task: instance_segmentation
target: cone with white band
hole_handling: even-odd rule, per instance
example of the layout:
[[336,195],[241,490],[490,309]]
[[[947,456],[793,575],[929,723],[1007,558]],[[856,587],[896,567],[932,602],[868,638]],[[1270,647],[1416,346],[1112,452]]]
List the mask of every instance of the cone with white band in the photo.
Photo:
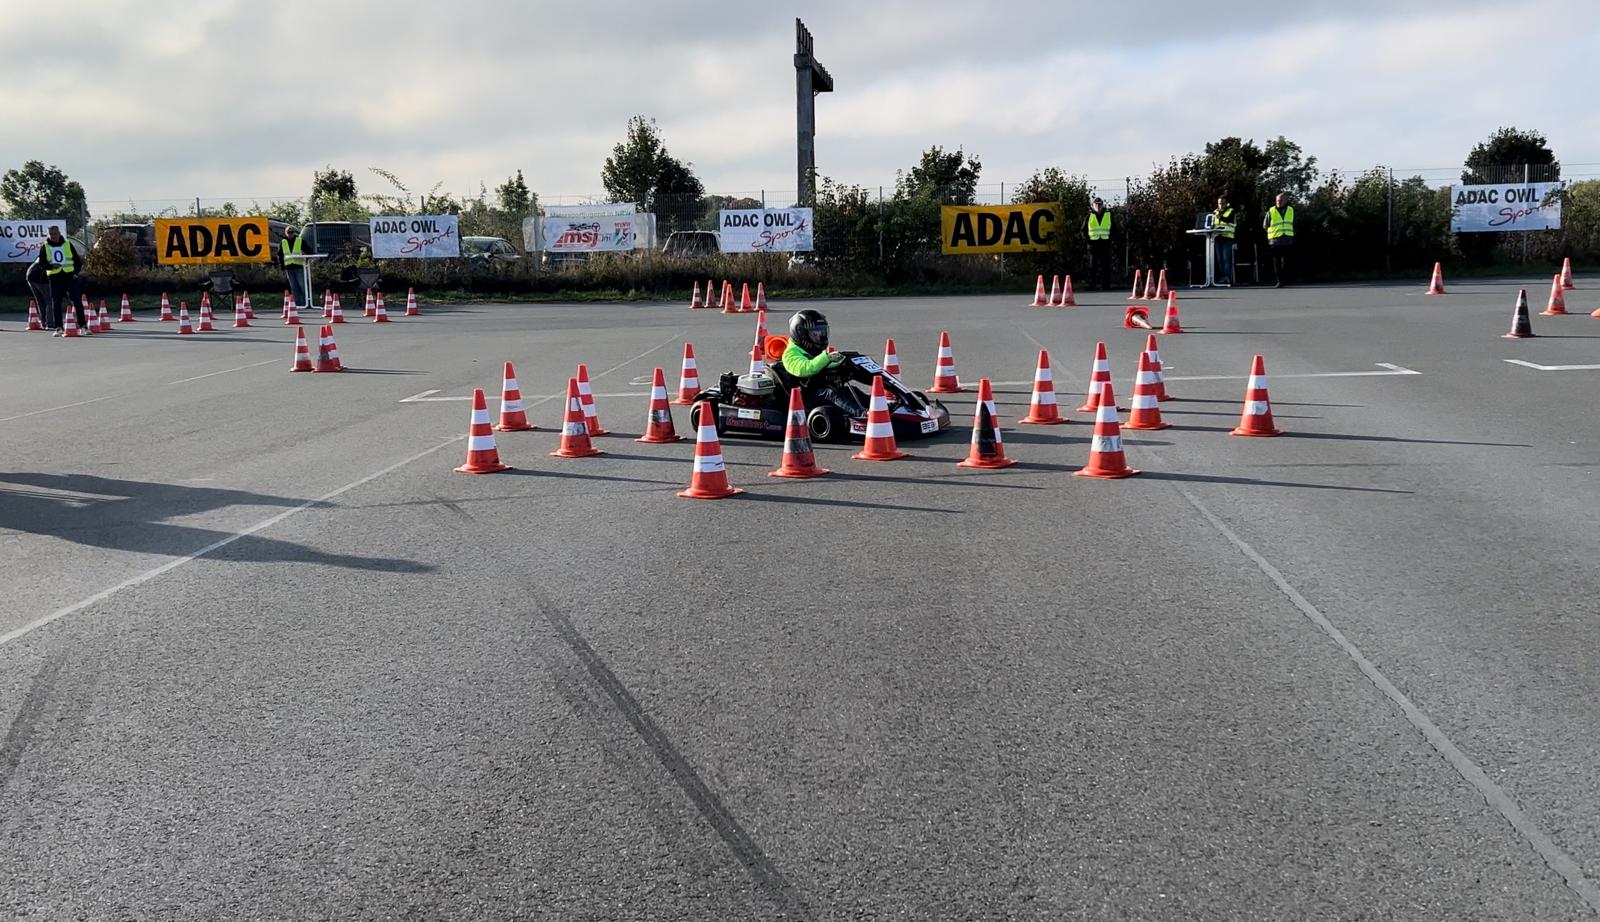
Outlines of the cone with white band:
[[950,338],[948,331],[941,331],[936,370],[933,383],[928,393],[958,393],[966,390],[959,384]]
[[975,407],[973,430],[968,457],[956,465],[963,468],[997,469],[1012,466],[1017,461],[1006,457],[997,409],[992,394],[991,384],[988,378],[982,378],[979,383],[978,396]]
[[167,293],[163,292],[161,297],[159,321],[164,322],[171,322],[175,320],[171,307],[169,297]]
[[342,310],[342,302],[341,298],[337,293],[333,293],[332,298],[331,312],[328,321],[331,324],[344,324],[347,322]]
[[758,332],[755,338],[750,355],[748,374],[753,376],[766,374],[766,366],[764,358],[764,337]]
[[698,418],[699,422],[691,481],[688,488],[677,493],[678,497],[700,499],[719,499],[741,494],[743,490],[731,487],[728,480],[715,423],[715,410],[709,402],[703,401],[698,406]]
[[786,420],[785,441],[780,467],[767,475],[778,478],[808,479],[826,475],[829,471],[818,466],[811,440],[801,387],[791,388]]
[[888,408],[886,391],[882,376],[874,375],[863,450],[853,455],[854,459],[869,461],[891,461],[909,457],[908,453],[899,450],[893,432],[892,417]]
[[376,302],[373,290],[369,288],[365,290],[365,300],[363,312],[363,318],[370,318],[376,315]]
[[1115,406],[1115,397],[1112,382],[1106,381],[1097,400],[1099,407],[1096,413],[1095,430],[1092,438],[1088,462],[1084,468],[1074,472],[1074,476],[1101,479],[1120,479],[1136,475],[1141,472],[1128,466],[1122,444],[1120,427]]
[[1425,294],[1431,296],[1442,295],[1446,294],[1443,282],[1442,271],[1442,264],[1436,261],[1433,271],[1430,284]]
[[325,321],[331,320],[332,316],[334,297],[331,289],[325,289],[322,301],[322,315],[321,319]]
[[337,349],[331,325],[325,324],[320,328],[318,349],[316,354],[315,371],[319,373],[335,373],[344,371]]
[[1049,306],[1049,298],[1046,293],[1045,278],[1041,273],[1037,278],[1035,294],[1033,299],[1029,306],[1037,308]]
[[1542,316],[1562,316],[1568,313],[1565,306],[1563,290],[1559,275],[1554,275],[1552,281],[1551,290],[1546,310],[1540,312]]
[[1056,275],[1052,277],[1051,283],[1045,304],[1040,306],[1055,306],[1060,295],[1060,276]]
[[84,322],[80,329],[82,335],[89,336],[99,332],[98,318],[92,305],[85,296],[81,301],[84,317]]
[[527,419],[518,380],[512,363],[508,361],[504,363],[503,380],[499,419],[494,428],[498,431],[532,431],[536,429]]
[[601,450],[594,448],[590,440],[584,409],[576,378],[569,378],[566,399],[566,408],[563,425],[561,442],[558,450],[550,453],[553,457],[576,458],[589,457],[604,454]]
[[244,291],[242,298],[242,304],[245,317],[249,320],[257,319],[254,313],[249,291]]
[[79,338],[81,335],[76,319],[76,312],[68,303],[64,312],[62,331],[63,338]]
[[1076,412],[1091,413],[1096,412],[1103,387],[1111,381],[1108,352],[1106,345],[1103,341],[1097,343],[1095,356],[1091,371],[1091,377],[1086,392],[1085,402],[1078,408]]
[[756,293],[755,306],[758,311],[764,311],[767,306],[766,294],[764,287],[764,282],[758,282]]
[[186,302],[180,302],[179,319],[179,326],[178,333],[181,335],[192,335],[196,332],[192,324],[190,316],[187,307]]
[[598,419],[588,373],[586,365],[581,363],[577,367],[576,378],[578,390],[582,403],[588,435],[592,437],[607,435],[609,431],[602,428]]
[[380,292],[377,296],[373,318],[373,323],[387,323],[391,322],[387,312],[382,293]]
[[96,312],[97,324],[97,332],[104,333],[109,333],[113,331],[112,322],[110,317],[110,313],[105,301],[101,300],[98,308]]
[[634,441],[643,443],[660,444],[680,441],[683,438],[676,433],[668,396],[663,369],[656,367],[653,373],[651,396],[645,434]]
[[298,305],[292,296],[286,295],[285,303],[284,324],[298,326],[301,322],[298,309]]
[[699,282],[695,281],[693,285],[690,309],[700,309],[704,306],[702,300]]
[[685,343],[680,376],[680,383],[678,396],[673,402],[678,405],[692,405],[700,391],[696,361],[692,344]]
[[902,374],[898,358],[895,341],[890,337],[886,342],[883,365],[886,374],[898,379]]
[[466,462],[454,471],[469,474],[488,474],[511,470],[510,466],[501,462],[495,442],[484,391],[478,387],[474,391]]
[[1563,266],[1560,275],[1562,290],[1574,290],[1576,287],[1573,281],[1573,276],[1570,256],[1563,259]]
[[1163,267],[1159,273],[1157,287],[1155,295],[1155,300],[1163,300],[1168,296],[1169,292],[1167,281],[1167,270]]
[[304,327],[297,327],[294,357],[290,372],[313,372],[314,368],[311,358],[308,342],[306,338]]
[[1070,274],[1063,277],[1063,286],[1060,300],[1053,306],[1062,307],[1074,307],[1078,305],[1075,299],[1073,284]]
[[1029,414],[1018,421],[1022,424],[1037,425],[1052,425],[1065,423],[1069,421],[1060,415],[1053,383],[1053,376],[1048,351],[1041,349],[1038,357]]
[[38,305],[36,300],[30,298],[29,303],[28,318],[26,331],[43,331],[44,329]]
[[403,316],[409,317],[420,316],[420,311],[416,295],[414,288],[408,288],[406,307]]
[[1516,302],[1510,331],[1501,337],[1510,339],[1531,338],[1537,337],[1532,331],[1528,304],[1525,290],[1519,290],[1519,294]]
[[1145,352],[1150,358],[1152,369],[1155,375],[1158,401],[1167,401],[1176,399],[1167,393],[1164,382],[1164,371],[1157,344],[1156,336],[1152,332],[1147,338]]
[[733,285],[731,281],[724,280],[721,292],[721,300],[720,305],[722,314],[730,314],[739,313],[734,295]]
[[251,328],[249,321],[249,313],[246,309],[245,301],[235,296],[232,328],[239,329]]
[[1141,270],[1135,269],[1132,286],[1132,291],[1126,300],[1133,301],[1140,299],[1141,285]]
[[1276,428],[1273,420],[1263,355],[1254,355],[1246,392],[1241,422],[1230,434],[1240,436],[1278,436],[1282,431]]
[[1179,313],[1176,292],[1168,292],[1165,315],[1162,329],[1159,331],[1164,335],[1184,333],[1179,320]]
[[1147,269],[1145,272],[1145,288],[1143,300],[1150,301],[1156,300],[1156,274],[1154,269]]
[[124,293],[121,298],[120,309],[119,323],[129,323],[136,322],[128,295]]
[[1170,424],[1162,418],[1159,403],[1156,378],[1148,352],[1140,352],[1136,378],[1130,406],[1130,417],[1124,428],[1135,430],[1159,430],[1169,428]]

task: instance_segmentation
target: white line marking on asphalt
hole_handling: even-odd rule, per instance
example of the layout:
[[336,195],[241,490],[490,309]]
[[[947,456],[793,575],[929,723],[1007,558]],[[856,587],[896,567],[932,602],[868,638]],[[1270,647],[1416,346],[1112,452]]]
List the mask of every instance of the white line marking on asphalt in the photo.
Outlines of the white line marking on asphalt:
[[168,386],[187,383],[233,372],[276,363],[278,359],[274,359],[241,366],[224,370],[187,378],[172,382],[168,382]]
[[26,418],[51,412],[83,406],[112,399],[119,395],[107,395],[73,403],[39,410],[4,418],[0,418],[0,422],[7,422]]
[[440,392],[438,389],[424,391],[410,397],[401,399],[398,403],[436,402],[462,400],[471,400],[472,396],[458,397],[447,397],[439,398],[430,396]]
[[1593,370],[1600,369],[1600,364],[1564,365],[1542,365],[1518,359],[1503,359],[1508,363],[1540,371],[1560,371],[1583,370]]
[[[407,398],[401,399],[398,403],[450,402],[471,401],[473,396],[431,396],[441,392],[436,389],[425,391]],[[681,331],[675,331],[671,338],[616,366],[591,375],[591,380],[601,378],[629,365],[676,341]],[[651,392],[609,392],[592,394],[594,398],[639,397],[649,397]],[[525,396],[525,406],[532,406],[528,401],[542,402],[565,398],[565,391],[559,393],[534,396]],[[636,383],[640,380],[636,378],[629,383]]]
[[1600,890],[1586,878],[1577,862],[1550,839],[1505,790],[1488,777],[1481,767],[1454,744],[1435,723],[1398,688],[1318,609],[1289,583],[1281,572],[1183,487],[1177,486],[1177,490],[1209,523],[1212,527],[1258,567],[1306,618],[1325,633],[1353,662],[1375,687],[1393,702],[1433,748],[1517,831],[1540,856],[1591,909],[1600,911]]
[[[1377,367],[1386,369],[1381,371],[1306,373],[1268,373],[1269,380],[1310,378],[1403,376],[1422,375],[1422,372],[1387,363],[1376,363]],[[1249,375],[1213,375],[1211,376],[1169,376],[1165,380],[1176,381],[1208,381],[1245,380]]]

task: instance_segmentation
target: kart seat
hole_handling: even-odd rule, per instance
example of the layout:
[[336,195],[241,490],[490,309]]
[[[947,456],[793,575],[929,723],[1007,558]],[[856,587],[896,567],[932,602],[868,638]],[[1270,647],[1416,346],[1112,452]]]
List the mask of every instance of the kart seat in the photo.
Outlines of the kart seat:
[[784,392],[786,396],[789,391],[799,386],[799,382],[785,369],[781,362],[767,363],[767,372]]

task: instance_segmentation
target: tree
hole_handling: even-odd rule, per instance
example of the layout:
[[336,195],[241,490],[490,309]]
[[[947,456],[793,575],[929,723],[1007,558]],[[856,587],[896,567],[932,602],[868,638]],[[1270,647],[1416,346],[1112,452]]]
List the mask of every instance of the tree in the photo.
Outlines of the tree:
[[703,212],[704,186],[692,171],[692,166],[673,157],[665,147],[655,121],[640,115],[629,120],[625,140],[616,145],[602,167],[601,180],[611,202],[631,202],[656,215],[662,233],[690,227]]
[[970,205],[974,203],[982,165],[976,156],[966,157],[962,148],[948,153],[937,145],[924,151],[918,164],[908,172],[897,176],[897,198],[927,197],[939,204]]
[[1259,172],[1260,202],[1263,208],[1279,193],[1286,193],[1296,200],[1307,200],[1318,177],[1316,156],[1306,157],[1301,147],[1282,135],[1266,144]]
[[327,170],[314,172],[310,206],[310,217],[320,221],[366,221],[371,214],[361,202],[356,182],[350,172],[335,169],[330,166]]
[[1094,191],[1083,176],[1069,176],[1055,166],[1036,172],[1016,188],[1011,198],[1013,204],[1059,203],[1061,223],[1057,233],[1057,248],[1055,252],[1017,254],[1006,262],[1006,268],[1009,273],[1025,278],[1038,274],[1052,274],[1064,271],[1069,274],[1081,274],[1087,266],[1085,243],[1082,227]]
[[79,183],[68,178],[64,172],[54,165],[48,166],[37,160],[30,160],[19,169],[8,170],[0,181],[0,198],[7,203],[10,216],[15,219],[60,218],[67,222],[69,232],[81,230],[87,215],[85,192]]
[[510,215],[519,217],[533,214],[536,198],[527,185],[520,168],[514,177],[508,178],[506,182],[497,187],[496,194],[499,209]]
[[1525,131],[1512,127],[1500,127],[1482,143],[1474,147],[1465,160],[1462,183],[1481,184],[1504,182],[1519,182],[1524,179],[1523,168],[1527,166],[1528,180],[1536,182],[1559,180],[1560,167],[1544,136],[1536,131]]

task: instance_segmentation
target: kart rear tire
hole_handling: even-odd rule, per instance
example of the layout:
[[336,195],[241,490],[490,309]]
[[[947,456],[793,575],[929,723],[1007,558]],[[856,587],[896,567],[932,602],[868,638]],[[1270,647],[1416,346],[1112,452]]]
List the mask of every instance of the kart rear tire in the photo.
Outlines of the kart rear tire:
[[[700,426],[700,411],[705,402],[698,402],[691,407],[689,414],[689,426],[697,434]],[[712,405],[714,427],[719,440],[724,436],[724,425],[722,417],[716,404]]]
[[837,410],[831,407],[816,407],[807,418],[808,431],[812,441],[822,443],[842,441],[848,430],[848,424]]

